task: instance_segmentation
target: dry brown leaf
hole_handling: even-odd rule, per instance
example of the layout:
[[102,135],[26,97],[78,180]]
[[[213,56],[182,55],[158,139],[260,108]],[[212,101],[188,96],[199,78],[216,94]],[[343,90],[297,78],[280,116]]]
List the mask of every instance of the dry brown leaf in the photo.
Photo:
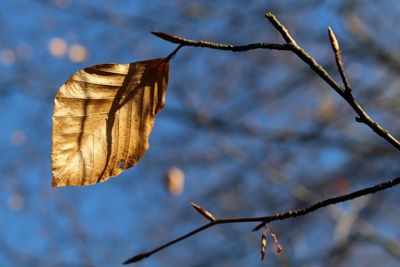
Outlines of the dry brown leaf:
[[75,73],[60,89],[55,98],[55,107],[53,115],[52,158],[53,186],[74,186],[89,185],[104,181],[135,165],[148,149],[148,141],[153,125],[156,113],[164,107],[166,89],[168,81],[169,63],[162,58],[129,64],[105,64],[97,65],[83,69]]

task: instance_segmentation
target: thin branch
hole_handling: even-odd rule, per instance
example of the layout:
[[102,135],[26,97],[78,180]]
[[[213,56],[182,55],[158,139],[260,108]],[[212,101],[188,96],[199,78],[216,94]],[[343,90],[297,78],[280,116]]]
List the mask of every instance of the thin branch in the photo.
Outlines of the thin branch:
[[327,206],[351,200],[363,196],[375,193],[397,185],[400,183],[400,176],[392,180],[344,195],[323,200],[308,207],[276,214],[275,215],[260,217],[223,218],[217,219],[214,221],[210,222],[182,236],[159,247],[151,251],[137,255],[124,262],[124,264],[128,264],[136,262],[148,257],[176,243],[184,240],[209,228],[220,224],[239,223],[262,222],[254,228],[253,231],[257,231],[264,226],[264,224],[279,220],[283,220],[300,216],[310,213]]
[[283,24],[280,23],[276,18],[272,12],[268,12],[264,15],[281,35],[286,42],[287,44],[296,45],[298,45],[297,44],[290,34],[289,35],[288,31]]
[[[288,43],[292,47],[291,51],[297,55],[300,59],[308,65],[342,97],[353,109],[357,113],[359,117],[357,117],[355,121],[363,123],[370,127],[374,132],[394,146],[398,150],[400,150],[400,142],[395,138],[385,129],[376,122],[370,118],[370,117],[364,110],[361,106],[354,98],[350,90],[343,90],[338,84],[327,72],[323,67],[316,62],[314,58],[310,56],[307,52],[295,43]],[[265,16],[274,26],[281,34],[285,40],[291,40],[293,39],[285,28],[277,19],[273,14],[269,12]]]
[[218,219],[218,221],[214,221],[204,225],[180,237],[161,246],[149,252],[139,254],[127,260],[123,263],[124,265],[129,264],[140,261],[143,259],[148,257],[172,245],[190,237],[207,229],[217,224],[221,224]]
[[282,36],[287,43],[286,44],[268,43],[256,43],[239,46],[203,41],[199,41],[191,40],[161,32],[152,32],[153,34],[162,39],[167,41],[185,46],[202,47],[208,48],[235,52],[239,52],[257,49],[284,50],[291,51],[299,57],[304,62],[348,103],[358,115],[355,121],[363,123],[370,127],[373,131],[388,142],[399,151],[400,149],[400,142],[395,138],[384,128],[372,119],[364,110],[361,106],[354,98],[350,90],[343,90],[340,86],[328,73],[323,67],[316,62],[314,58],[309,55],[306,51],[297,44],[282,23],[270,12],[264,15]]
[[[257,43],[239,46],[229,45],[203,41],[196,41],[183,38],[160,32],[151,32],[155,35],[164,40],[181,45],[176,51],[183,46],[204,47],[214,49],[231,51],[236,52],[257,49],[286,50],[291,51],[295,54],[343,98],[354,110],[358,115],[356,121],[361,122],[369,126],[372,130],[391,144],[400,151],[400,142],[391,135],[381,126],[370,118],[357,101],[353,98],[347,79],[344,74],[343,64],[341,58],[338,54],[340,52],[336,38],[331,40],[339,70],[346,88],[342,89],[338,83],[330,76],[324,68],[320,65],[302,48],[298,45],[285,27],[277,19],[271,12],[264,15],[280,34],[286,42],[286,44],[263,43]],[[149,252],[142,253],[127,260],[123,264],[128,264],[136,262],[148,257],[178,242],[182,241],[192,236],[218,224],[260,222],[252,231],[257,231],[267,223],[274,221],[287,219],[305,215],[327,206],[350,200],[366,195],[372,194],[400,184],[400,176],[392,180],[347,194],[332,198],[327,199],[305,208],[275,214],[271,216],[257,217],[227,218],[215,218],[213,215],[209,216],[207,211],[196,205],[193,207],[204,216],[210,220],[210,222],[182,236],[159,247]]]
[[237,52],[241,52],[258,49],[282,50],[290,50],[290,46],[286,44],[266,43],[256,43],[244,45],[240,45],[222,44],[213,42],[203,41],[196,41],[183,38],[165,33],[161,32],[152,31],[152,34],[166,41],[185,46],[199,47],[215,49],[220,50]]

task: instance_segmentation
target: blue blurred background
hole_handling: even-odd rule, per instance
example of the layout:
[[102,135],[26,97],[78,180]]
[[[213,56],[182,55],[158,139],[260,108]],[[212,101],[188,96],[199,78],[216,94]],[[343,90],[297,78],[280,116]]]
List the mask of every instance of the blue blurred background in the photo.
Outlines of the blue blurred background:
[[[59,87],[76,71],[87,66],[102,63],[126,63],[165,56],[176,47],[150,34],[153,29],[194,39],[236,44],[259,42],[282,42],[280,36],[264,17],[264,12],[273,11],[301,45],[339,81],[327,34],[327,26],[333,27],[342,47],[346,68],[356,97],[371,115],[395,136],[399,137],[400,35],[398,31],[400,6],[399,1],[338,1],[334,0],[286,1],[207,1],[159,0],[137,1],[108,0],[96,1],[68,0],[5,0],[0,8],[0,109],[1,113],[0,150],[1,187],[0,194],[0,266],[118,266],[129,257],[157,246],[206,222],[190,207],[189,202],[198,203],[220,217],[259,216],[306,206],[314,202],[395,177],[400,172],[398,152],[366,127],[354,121],[355,113],[297,57],[286,52],[260,50],[241,53],[235,53],[188,47],[183,48],[172,62],[165,109],[158,115],[150,140],[150,149],[137,166],[108,181],[94,186],[51,188],[51,120],[54,97]],[[259,249],[261,233],[251,233],[252,224],[218,226],[140,262],[138,266],[398,266],[400,259],[400,217],[398,188],[330,208],[303,217],[271,224],[285,252],[277,255],[270,239],[265,262],[260,262]],[[177,184],[175,189],[168,185],[166,176]]]

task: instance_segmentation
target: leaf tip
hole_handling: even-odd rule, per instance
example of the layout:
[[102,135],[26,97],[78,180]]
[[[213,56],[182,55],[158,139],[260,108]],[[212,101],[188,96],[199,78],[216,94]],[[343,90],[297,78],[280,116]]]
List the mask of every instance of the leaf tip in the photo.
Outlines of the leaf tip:
[[55,187],[60,187],[60,183],[59,179],[53,176],[52,179],[52,185],[53,189]]

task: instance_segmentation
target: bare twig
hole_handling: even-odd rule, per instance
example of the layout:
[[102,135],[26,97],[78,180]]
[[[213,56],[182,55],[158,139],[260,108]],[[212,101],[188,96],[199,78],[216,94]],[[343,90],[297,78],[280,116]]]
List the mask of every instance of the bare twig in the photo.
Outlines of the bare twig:
[[128,264],[140,261],[143,259],[148,257],[172,245],[188,238],[213,226],[217,224],[220,224],[221,222],[214,221],[204,225],[180,237],[161,246],[149,252],[139,254],[125,261],[123,264]]
[[185,46],[200,47],[221,50],[236,52],[241,52],[258,49],[282,50],[290,50],[290,46],[286,44],[266,43],[256,43],[244,45],[238,45],[222,44],[213,42],[203,41],[196,41],[183,38],[165,33],[152,31],[152,35],[153,34],[162,39],[172,43],[179,44]]
[[[396,149],[400,150],[400,142],[395,138],[385,129],[376,122],[370,118],[370,117],[364,110],[358,102],[353,97],[350,90],[343,90],[338,84],[327,72],[323,67],[316,62],[314,58],[310,56],[307,52],[295,43],[290,43],[292,48],[291,51],[296,54],[299,58],[313,69],[316,74],[317,74],[326,82],[348,103],[358,115],[356,119],[357,122],[361,122],[365,124],[371,128],[374,132],[394,146]],[[278,29],[285,28],[277,19],[271,12],[266,14],[266,18]],[[285,40],[293,39],[289,34],[287,30],[279,30],[281,34]]]
[[[151,32],[162,39],[182,46],[204,47],[214,49],[237,52],[258,49],[285,50],[291,51],[295,54],[305,63],[347,102],[358,115],[356,121],[361,122],[370,127],[373,131],[384,139],[397,149],[400,150],[400,142],[396,139],[386,130],[376,122],[371,119],[361,106],[354,98],[351,92],[349,84],[345,74],[341,57],[338,43],[332,31],[330,31],[331,42],[335,55],[336,60],[345,88],[341,88],[339,84],[330,76],[324,68],[320,65],[302,48],[298,45],[285,27],[277,19],[271,12],[264,15],[282,36],[287,44],[263,43],[257,43],[239,46],[202,41],[196,41],[183,38],[160,32]],[[252,231],[257,231],[267,223],[274,221],[297,217],[310,213],[327,206],[354,199],[362,196],[372,194],[400,184],[400,176],[392,180],[337,197],[326,199],[305,208],[284,212],[269,216],[259,217],[223,218],[216,218],[213,216],[208,216],[208,212],[196,205],[192,206],[204,216],[210,220],[210,222],[182,236],[159,247],[149,252],[143,253],[133,257],[123,263],[127,264],[139,261],[152,255],[176,243],[186,239],[211,227],[221,224],[235,223],[261,222]]]
[[279,32],[287,43],[286,44],[264,43],[256,43],[240,46],[203,41],[196,41],[187,39],[161,32],[151,32],[154,34],[164,40],[185,46],[202,47],[221,50],[237,52],[259,49],[282,50],[292,51],[295,54],[304,62],[348,103],[358,115],[355,121],[363,123],[370,127],[373,131],[388,142],[397,149],[400,150],[400,142],[389,133],[386,129],[381,126],[370,117],[352,95],[350,90],[343,90],[340,86],[328,73],[323,67],[316,62],[314,58],[309,55],[306,51],[297,44],[287,30],[275,16],[270,12],[265,15],[270,22]]
[[253,231],[257,231],[264,226],[264,224],[279,220],[283,220],[300,216],[313,212],[321,208],[354,199],[366,195],[372,194],[400,184],[400,176],[392,180],[347,194],[332,198],[327,199],[314,204],[306,208],[299,209],[275,214],[275,215],[260,217],[223,218],[220,218],[210,222],[182,236],[159,247],[153,250],[133,257],[124,262],[124,264],[128,264],[136,262],[148,257],[176,243],[186,239],[209,228],[219,224],[238,223],[262,222],[254,228]]

